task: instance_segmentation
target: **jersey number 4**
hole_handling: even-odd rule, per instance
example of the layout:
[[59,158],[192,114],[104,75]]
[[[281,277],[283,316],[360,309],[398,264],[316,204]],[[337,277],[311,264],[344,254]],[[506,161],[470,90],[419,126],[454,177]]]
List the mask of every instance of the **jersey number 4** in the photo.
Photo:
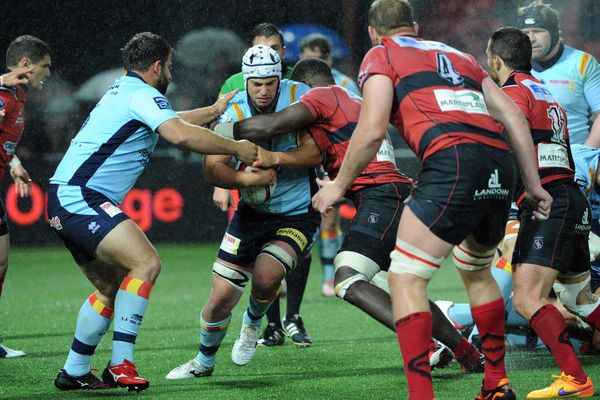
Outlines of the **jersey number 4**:
[[439,76],[449,81],[456,86],[463,86],[463,77],[457,72],[447,54],[440,52],[436,53],[437,61],[437,69]]

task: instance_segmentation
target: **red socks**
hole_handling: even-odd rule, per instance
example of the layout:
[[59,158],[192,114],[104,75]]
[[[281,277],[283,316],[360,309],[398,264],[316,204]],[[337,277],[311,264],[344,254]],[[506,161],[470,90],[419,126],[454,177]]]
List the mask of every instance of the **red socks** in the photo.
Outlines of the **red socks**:
[[432,334],[432,320],[431,313],[427,312],[417,312],[406,316],[395,322],[396,331],[403,359],[405,372],[407,378],[410,400],[430,400],[434,398],[431,377],[431,371],[428,354],[429,350],[429,345]]
[[562,315],[554,305],[550,304],[546,304],[533,314],[530,320],[530,325],[550,350],[556,361],[560,369],[567,374],[573,376],[577,382],[585,382],[587,378],[572,346],[567,330],[567,326]]
[[[598,330],[600,330],[600,306],[598,306],[585,318],[583,320],[594,328]],[[1,281],[0,283],[0,293],[1,291]]]
[[504,343],[505,327],[504,304],[503,297],[491,302],[477,306],[471,308],[473,319],[478,328],[482,342],[483,352],[485,356],[485,370],[483,386],[487,390],[491,390],[497,387],[501,379],[507,377],[505,366],[505,347]]

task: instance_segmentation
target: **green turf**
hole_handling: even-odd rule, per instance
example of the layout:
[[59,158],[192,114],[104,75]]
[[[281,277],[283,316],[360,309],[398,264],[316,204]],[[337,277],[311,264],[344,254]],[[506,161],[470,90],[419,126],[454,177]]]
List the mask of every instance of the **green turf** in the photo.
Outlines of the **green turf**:
[[[163,270],[154,290],[137,343],[136,363],[142,375],[150,380],[151,388],[140,395],[145,398],[178,399],[395,399],[406,398],[407,392],[395,335],[349,305],[335,298],[323,298],[320,294],[320,265],[314,261],[302,309],[305,325],[314,342],[313,346],[303,349],[295,348],[289,341],[277,348],[260,348],[252,362],[247,367],[237,367],[230,361],[230,352],[248,298],[244,296],[233,314],[231,328],[218,355],[213,377],[169,382],[163,378],[169,370],[195,356],[198,346],[198,314],[210,290],[211,268],[217,245],[162,246],[158,247],[163,263]],[[52,381],[63,364],[71,342],[77,312],[83,300],[93,291],[64,248],[14,248],[11,255],[11,263],[0,305],[0,335],[6,345],[28,352],[27,358],[0,360],[0,399],[39,399],[92,398],[128,395],[120,389],[100,392],[58,392]],[[511,350],[507,355],[509,375],[520,398],[524,398],[528,390],[540,388],[551,382],[550,374],[558,372],[547,351],[527,352]],[[473,399],[478,389],[483,375],[462,373],[454,362],[449,368],[433,371],[437,399]],[[433,280],[430,291],[432,299],[466,300],[456,273],[451,267],[444,267]],[[97,350],[93,366],[102,370],[110,356],[110,333]],[[588,356],[581,358],[588,374],[600,384],[600,357]]]

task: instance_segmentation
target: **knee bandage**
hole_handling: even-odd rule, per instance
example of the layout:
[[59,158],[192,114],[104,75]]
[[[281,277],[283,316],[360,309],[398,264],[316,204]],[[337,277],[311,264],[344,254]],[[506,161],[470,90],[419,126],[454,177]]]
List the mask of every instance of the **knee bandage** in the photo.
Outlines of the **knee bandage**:
[[375,262],[369,258],[359,253],[350,251],[343,251],[338,253],[334,260],[334,263],[336,271],[341,267],[347,267],[357,272],[341,282],[337,283],[335,287],[335,291],[337,296],[343,299],[347,291],[351,285],[358,281],[362,281],[369,282],[380,270],[380,266]]
[[454,263],[457,268],[468,271],[478,271],[490,267],[492,261],[497,250],[494,248],[482,252],[469,249],[462,244],[454,247],[452,254]]
[[213,265],[213,274],[214,274],[224,279],[236,289],[243,292],[245,288],[251,277],[251,273],[244,271],[235,269],[226,265],[222,264],[216,261]]
[[391,254],[391,263],[389,271],[400,274],[409,273],[420,277],[427,280],[431,279],[443,261],[445,257],[435,258],[424,251],[397,238],[395,250]]
[[577,299],[578,295],[584,290],[590,290],[585,287],[589,287],[590,279],[588,275],[587,279],[577,283],[567,284],[556,282],[553,284],[553,288],[556,293],[558,298],[565,308],[572,313],[582,318],[588,317],[600,304],[600,298],[590,293],[590,296],[595,296],[595,301],[589,304],[578,304]]
[[388,272],[386,271],[381,271],[375,275],[371,280],[370,283],[379,288],[390,294],[390,291],[388,281]]
[[279,262],[284,269],[286,274],[290,272],[295,269],[297,263],[293,256],[292,256],[280,247],[273,244],[266,244],[262,249],[260,254],[263,254],[269,256]]
[[588,243],[590,255],[590,260],[592,261],[599,257],[600,255],[600,237],[595,234],[592,232],[589,233],[589,238]]

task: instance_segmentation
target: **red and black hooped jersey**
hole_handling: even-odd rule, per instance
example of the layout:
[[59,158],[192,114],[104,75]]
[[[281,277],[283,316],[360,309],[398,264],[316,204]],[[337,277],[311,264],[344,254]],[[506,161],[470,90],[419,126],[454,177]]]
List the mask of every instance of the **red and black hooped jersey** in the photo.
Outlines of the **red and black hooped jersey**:
[[360,88],[370,76],[377,74],[388,76],[392,80],[394,87],[394,102],[392,108],[391,121],[399,131],[409,146],[422,160],[438,151],[457,144],[470,143],[479,143],[496,148],[508,150],[507,143],[495,121],[491,118],[487,110],[482,91],[482,81],[488,76],[473,57],[440,42],[422,40],[415,37],[402,35],[382,38],[382,44],[371,49],[363,60],[359,75]]
[[18,143],[21,137],[24,127],[25,120],[24,115],[24,109],[26,93],[21,84],[14,87],[6,87],[0,86],[0,109],[4,110],[5,114],[0,123],[0,179],[2,179],[4,173],[4,169],[14,154]]
[[[337,176],[359,117],[361,104],[361,99],[340,86],[332,85],[326,87],[313,88],[299,99],[311,112],[316,122],[309,127],[309,131],[324,156],[324,167],[329,176],[333,179]],[[390,138],[386,135],[379,150],[373,159],[355,180],[349,190],[354,191],[370,186],[393,182],[413,183],[411,179],[400,173],[396,166],[394,153]]]
[[[522,111],[528,121],[536,151],[539,175],[542,184],[561,181],[573,183],[574,179],[574,161],[571,155],[566,113],[563,108],[543,84],[529,73],[525,71],[514,71],[501,88]],[[524,197],[522,182],[520,183],[515,194],[519,204]]]

